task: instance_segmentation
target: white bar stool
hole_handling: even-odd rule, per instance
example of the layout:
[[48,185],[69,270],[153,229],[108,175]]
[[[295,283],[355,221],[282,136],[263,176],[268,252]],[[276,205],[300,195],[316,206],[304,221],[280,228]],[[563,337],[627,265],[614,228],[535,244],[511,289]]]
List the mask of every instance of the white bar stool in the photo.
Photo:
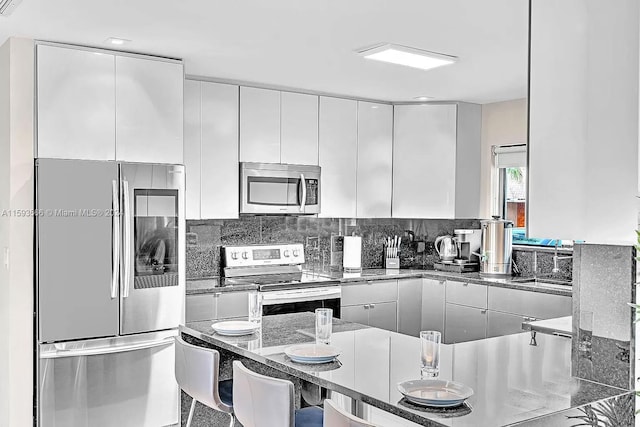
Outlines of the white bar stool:
[[324,400],[324,427],[376,427],[376,425],[368,422],[344,411],[336,406],[333,402],[328,399]]
[[239,361],[233,361],[233,390],[235,415],[244,427],[323,427],[323,410],[318,407],[309,407],[297,410],[294,409],[294,387],[291,381],[273,378],[256,373],[248,369]]
[[231,418],[229,426],[233,427],[235,423],[233,412],[233,401],[232,396],[233,384],[232,380],[219,381],[219,366],[220,356],[218,351],[193,345],[186,342],[180,337],[176,337],[175,354],[175,376],[180,388],[193,398],[186,426],[191,425],[195,407],[197,401],[215,410],[229,414]]

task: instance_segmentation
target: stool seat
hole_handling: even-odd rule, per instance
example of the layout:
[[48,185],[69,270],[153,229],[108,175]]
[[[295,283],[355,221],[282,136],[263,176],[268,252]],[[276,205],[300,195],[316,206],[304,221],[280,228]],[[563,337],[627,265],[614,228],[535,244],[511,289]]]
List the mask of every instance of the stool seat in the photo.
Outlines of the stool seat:
[[233,406],[233,382],[234,381],[230,380],[219,381],[218,388],[220,399],[223,403],[231,407]]
[[295,411],[295,427],[323,427],[323,418],[324,413],[322,409],[315,406],[299,409]]

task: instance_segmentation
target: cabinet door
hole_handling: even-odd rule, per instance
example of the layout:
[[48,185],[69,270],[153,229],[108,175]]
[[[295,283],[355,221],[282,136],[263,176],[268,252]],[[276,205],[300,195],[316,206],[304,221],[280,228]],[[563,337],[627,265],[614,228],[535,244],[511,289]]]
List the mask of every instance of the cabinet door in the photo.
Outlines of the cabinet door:
[[37,157],[52,158],[96,160],[115,160],[115,56],[108,54],[53,46],[37,45]]
[[568,316],[572,314],[572,298],[569,296],[556,295],[520,290],[495,287],[488,287],[488,308],[492,310],[509,313],[534,317],[538,319],[545,319]]
[[361,218],[389,218],[391,214],[393,138],[393,106],[366,102],[358,102],[358,133],[357,156],[357,198],[356,217]]
[[487,315],[485,309],[470,307],[447,303],[445,311],[445,334],[444,341],[448,344],[483,339],[486,337],[486,329]]
[[185,300],[185,316],[186,322],[210,320],[216,319],[216,299],[214,294],[199,294],[197,295],[186,295]]
[[419,278],[413,278],[411,279],[404,279],[398,280],[398,332],[418,337],[422,326],[422,310],[423,288],[423,279]]
[[240,161],[249,162],[280,163],[280,136],[281,99],[279,91],[248,87],[240,87]]
[[185,80],[184,105],[184,153],[185,175],[186,211],[186,219],[191,220],[201,219],[201,119],[201,82],[192,80]]
[[[393,191],[392,216],[396,218],[454,218],[455,210],[456,142],[456,105],[399,105],[394,107]],[[415,183],[428,183],[428,185],[417,188]]]
[[217,302],[216,307],[216,317],[220,319],[238,317],[248,317],[248,292],[223,292],[216,295]]
[[239,218],[239,176],[238,153],[238,128],[239,86],[206,82],[201,82],[202,107],[201,172],[201,218],[206,219],[220,219]]
[[446,287],[446,302],[476,307],[479,308],[487,308],[487,285],[474,284],[466,282],[460,282],[451,280],[447,280]]
[[397,331],[397,302],[388,302],[386,303],[381,303],[369,304],[369,325],[373,327],[395,332]]
[[369,324],[369,315],[368,313],[369,309],[363,304],[359,305],[341,306],[340,310],[341,310],[340,316],[342,320],[367,325]]
[[280,159],[281,163],[293,164],[318,165],[318,96],[287,92],[281,92],[281,130]]
[[117,56],[116,61],[116,160],[123,161],[174,164],[183,164],[183,102],[184,76],[182,63]]
[[492,311],[487,312],[488,317],[487,326],[487,338],[495,337],[523,332],[522,323],[528,319],[523,316]]
[[320,97],[319,124],[319,164],[322,168],[321,177],[321,217],[352,218],[356,216],[356,179],[357,157],[357,101],[326,97]]
[[422,292],[422,301],[421,299],[422,309],[421,330],[435,330],[444,333],[445,313],[445,288],[446,280],[425,279],[422,282],[423,287]]

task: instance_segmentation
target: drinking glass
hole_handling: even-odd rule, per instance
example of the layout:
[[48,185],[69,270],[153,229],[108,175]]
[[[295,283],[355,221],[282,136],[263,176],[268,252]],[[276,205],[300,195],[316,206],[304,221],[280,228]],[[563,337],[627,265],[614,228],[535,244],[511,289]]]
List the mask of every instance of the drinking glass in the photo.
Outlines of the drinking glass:
[[328,308],[319,308],[315,310],[316,322],[316,328],[315,332],[316,338],[316,343],[329,344],[331,339],[332,329],[332,319],[333,313],[332,309]]
[[440,351],[441,335],[440,331],[420,331],[421,351],[421,374],[422,378],[437,378],[439,374]]
[[248,321],[255,323],[260,324],[262,319],[262,294],[258,292],[248,292]]

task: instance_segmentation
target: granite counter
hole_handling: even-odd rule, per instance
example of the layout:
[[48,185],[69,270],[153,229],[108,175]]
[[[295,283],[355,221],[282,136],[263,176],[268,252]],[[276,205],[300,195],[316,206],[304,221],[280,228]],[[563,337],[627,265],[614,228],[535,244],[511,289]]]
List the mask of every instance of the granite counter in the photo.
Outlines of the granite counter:
[[442,346],[440,378],[461,382],[473,388],[475,393],[465,406],[449,410],[430,410],[414,406],[405,401],[397,389],[398,382],[420,378],[420,342],[418,338],[342,321],[336,319],[331,344],[343,349],[338,362],[322,365],[302,365],[291,362],[283,353],[286,347],[293,344],[314,342],[314,316],[310,312],[264,317],[261,331],[250,336],[230,338],[217,335],[211,330],[211,322],[195,322],[179,327],[182,333],[193,338],[201,345],[217,348],[235,357],[246,358],[277,371],[350,397],[410,421],[427,426],[501,426],[515,424],[561,412],[600,400],[629,393],[629,391],[571,377],[571,341],[560,337],[538,334],[537,339],[531,343],[531,333],[526,333]]

